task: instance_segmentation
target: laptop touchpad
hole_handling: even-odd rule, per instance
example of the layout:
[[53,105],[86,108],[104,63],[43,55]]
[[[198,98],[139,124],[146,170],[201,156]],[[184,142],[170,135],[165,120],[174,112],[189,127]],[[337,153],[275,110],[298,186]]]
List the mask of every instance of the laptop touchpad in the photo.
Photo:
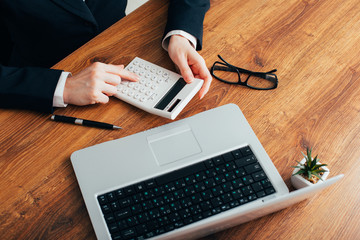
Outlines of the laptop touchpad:
[[195,137],[190,127],[186,125],[179,127],[175,128],[156,134],[147,137],[150,147],[157,162],[160,166],[177,161],[201,152],[201,149],[198,142]]

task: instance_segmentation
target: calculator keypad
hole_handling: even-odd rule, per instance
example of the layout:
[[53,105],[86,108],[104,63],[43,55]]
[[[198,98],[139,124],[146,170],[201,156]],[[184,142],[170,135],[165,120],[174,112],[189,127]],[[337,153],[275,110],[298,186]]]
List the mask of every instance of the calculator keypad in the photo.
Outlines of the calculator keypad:
[[156,65],[139,58],[135,58],[125,69],[131,72],[135,73],[140,76],[140,80],[137,82],[123,81],[117,86],[118,92],[118,97],[124,100],[131,99],[131,101],[136,101],[141,103],[145,103],[155,105],[158,100],[178,79],[177,77],[171,77],[171,72]]

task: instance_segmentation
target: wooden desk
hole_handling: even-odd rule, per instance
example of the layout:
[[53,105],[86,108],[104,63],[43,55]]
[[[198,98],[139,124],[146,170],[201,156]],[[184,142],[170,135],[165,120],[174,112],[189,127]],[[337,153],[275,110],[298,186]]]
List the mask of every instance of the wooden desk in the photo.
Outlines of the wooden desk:
[[[360,5],[354,0],[295,1],[213,0],[211,9],[206,16],[204,28],[204,44],[201,53],[210,67],[220,53],[228,62],[240,67],[262,71],[278,68],[279,87],[272,91],[257,91],[237,86],[232,86],[213,80],[211,90],[203,100],[193,99],[177,119],[181,119],[227,103],[238,104],[291,191],[290,177],[295,160],[299,160],[306,146],[311,146],[323,162],[329,164],[332,176],[342,173],[346,176],[341,182],[308,200],[281,211],[204,238],[213,239],[360,239],[360,42]],[[58,109],[55,113],[69,115],[113,123],[123,127],[123,131],[109,131],[52,122],[49,115],[17,110],[0,110],[0,187],[0,239],[96,239],[69,158],[71,153],[85,147],[126,136],[170,122],[169,120],[151,115],[113,98],[109,104],[84,107],[69,106],[65,109]],[[75,73],[95,61],[127,64],[133,57],[138,56],[170,69],[174,68],[165,51],[161,50],[160,43],[166,19],[167,4],[160,0],[150,0],[149,2],[82,47],[55,66]]]

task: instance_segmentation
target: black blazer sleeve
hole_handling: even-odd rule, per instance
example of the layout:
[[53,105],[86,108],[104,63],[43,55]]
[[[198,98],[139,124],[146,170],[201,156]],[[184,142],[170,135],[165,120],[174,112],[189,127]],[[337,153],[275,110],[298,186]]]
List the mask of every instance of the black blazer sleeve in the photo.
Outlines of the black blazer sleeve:
[[0,29],[2,33],[0,51],[1,51],[0,58],[0,108],[11,108],[26,109],[49,113],[53,112],[53,97],[58,80],[62,71],[36,67],[9,67],[8,65],[13,45],[7,28],[2,18],[0,16]]
[[210,0],[171,0],[169,6],[168,15],[168,19],[165,30],[164,36],[169,32],[173,30],[182,30],[193,35],[197,40],[197,50],[201,50],[202,48],[203,23],[205,14],[210,7]]
[[62,71],[35,67],[24,67],[20,68],[16,67],[8,67],[0,64],[0,77],[1,81],[0,92],[0,108],[11,108],[26,109],[49,113],[53,113],[53,98],[56,86]]

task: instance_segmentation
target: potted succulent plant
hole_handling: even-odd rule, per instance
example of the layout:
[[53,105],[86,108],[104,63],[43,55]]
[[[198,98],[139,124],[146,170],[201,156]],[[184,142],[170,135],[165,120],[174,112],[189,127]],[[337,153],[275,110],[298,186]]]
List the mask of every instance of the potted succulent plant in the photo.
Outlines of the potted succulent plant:
[[305,187],[313,184],[317,184],[321,183],[326,180],[326,179],[329,174],[329,170],[326,166],[328,165],[319,163],[318,155],[312,159],[312,149],[307,148],[307,154],[301,153],[304,157],[301,161],[297,161],[299,165],[291,167],[295,168],[291,177],[291,182],[293,186],[297,189]]

